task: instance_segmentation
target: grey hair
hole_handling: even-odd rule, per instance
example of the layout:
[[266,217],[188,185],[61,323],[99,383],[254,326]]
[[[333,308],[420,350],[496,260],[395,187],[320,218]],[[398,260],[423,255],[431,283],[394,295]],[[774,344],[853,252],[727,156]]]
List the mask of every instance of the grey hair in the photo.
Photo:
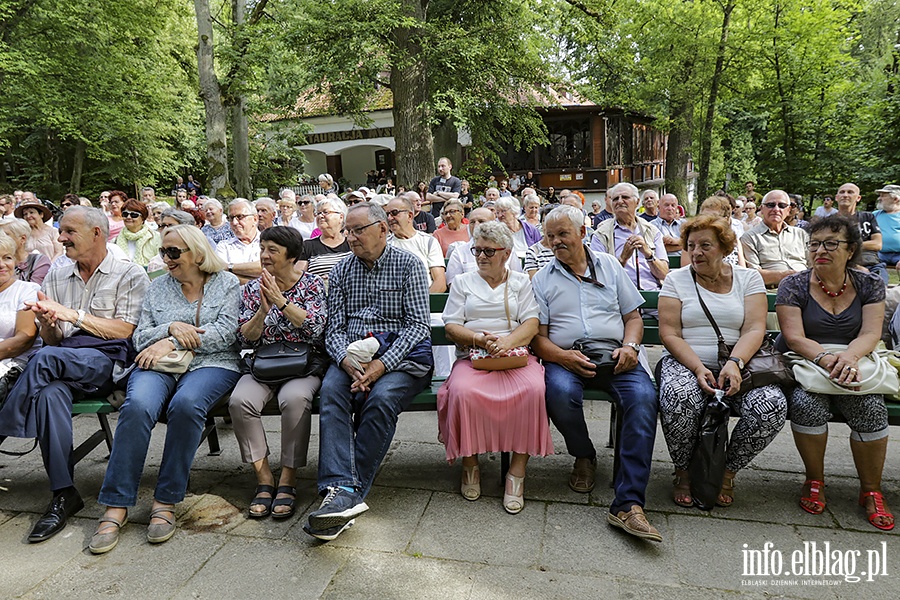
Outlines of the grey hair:
[[0,228],[10,236],[15,238],[19,238],[22,236],[30,237],[31,227],[24,219],[15,218],[8,221],[0,222]]
[[371,223],[378,222],[387,222],[387,215],[382,207],[372,202],[363,202],[354,205],[347,210],[347,213],[357,210],[366,209],[368,218]]
[[529,194],[523,198],[523,207],[528,205],[529,203],[533,203],[539,206],[541,205],[539,197],[535,194]]
[[163,201],[159,201],[154,203],[149,207],[151,211],[158,209],[162,210],[163,211],[171,207],[170,206],[169,204]]
[[160,214],[160,221],[168,216],[172,218],[182,225],[194,225],[197,223],[191,214],[173,207],[169,207]]
[[509,228],[504,224],[498,221],[489,221],[487,222],[478,224],[475,228],[473,234],[474,239],[481,239],[490,242],[508,250],[513,248],[513,237]]
[[456,199],[448,200],[444,203],[442,212],[446,210],[450,207],[455,207],[462,211],[463,207],[462,203]]
[[253,204],[248,200],[244,198],[237,198],[228,205],[229,211],[231,207],[239,206],[243,206],[249,209],[255,213],[255,208]]
[[655,190],[651,189],[645,189],[641,194],[641,200],[645,199],[647,195],[651,193],[656,194],[658,200],[659,196],[659,195]]
[[283,188],[279,193],[280,199],[287,199],[292,201],[296,201],[296,193],[292,189],[288,188]]
[[512,212],[517,215],[520,211],[520,207],[517,201],[509,197],[501,197],[499,200],[495,201],[495,207],[504,211]]
[[342,200],[327,197],[315,204],[315,209],[317,212],[324,207],[329,207],[340,212],[345,219],[349,208]]
[[323,173],[318,176],[318,180],[319,182],[323,181],[327,181],[331,186],[334,182],[334,180],[331,175],[327,173]]
[[209,206],[213,206],[218,208],[222,210],[224,210],[224,208],[221,202],[215,198],[208,198],[204,204],[204,208],[208,207]]
[[105,239],[109,237],[109,221],[103,211],[97,208],[81,206],[71,206],[64,214],[61,220],[73,216],[81,215],[84,222],[89,228],[99,228]]
[[544,222],[545,227],[555,221],[568,219],[573,226],[579,231],[584,225],[584,216],[583,211],[568,205],[561,205],[551,210],[545,217]]
[[417,192],[407,192],[397,196],[390,201],[397,200],[402,202],[407,208],[407,209],[413,213],[415,212],[415,200],[412,198],[419,199],[420,197]]
[[776,189],[770,191],[764,195],[762,201],[759,203],[762,204],[774,199],[779,198],[783,199],[788,202],[790,199],[786,191]]
[[277,211],[277,204],[272,198],[268,197],[260,197],[254,204],[254,208],[263,205],[267,205],[272,209]]
[[607,191],[607,196],[611,197],[615,195],[615,191],[621,188],[627,190],[630,196],[637,199],[640,197],[638,188],[632,184],[628,182],[622,182],[615,185]]
[[145,186],[141,188],[141,191],[142,193],[146,191],[152,191],[155,195],[155,190],[153,187],[149,186]]
[[317,204],[317,196],[314,196],[310,194],[304,194],[298,199],[295,200],[298,202],[298,206],[300,201],[305,201],[307,200],[312,202],[314,206]]

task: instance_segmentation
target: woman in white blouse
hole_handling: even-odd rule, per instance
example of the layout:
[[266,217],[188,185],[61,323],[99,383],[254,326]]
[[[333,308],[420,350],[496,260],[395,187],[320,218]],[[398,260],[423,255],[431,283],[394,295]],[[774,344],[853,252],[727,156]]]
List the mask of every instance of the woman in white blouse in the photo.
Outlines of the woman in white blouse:
[[[675,468],[673,499],[677,505],[692,507],[688,466],[698,438],[702,414],[709,397],[718,389],[725,390],[725,399],[740,416],[729,441],[726,453],[726,468],[717,504],[725,508],[733,503],[735,475],[773,440],[784,424],[787,412],[787,401],[779,385],[768,385],[739,394],[743,367],[762,345],[766,328],[767,301],[763,280],[757,271],[730,264],[725,259],[736,248],[737,238],[728,221],[715,214],[703,214],[681,226],[681,239],[691,265],[668,273],[659,296],[659,331],[666,351],[659,365],[660,414],[664,434]],[[731,350],[729,360],[720,368],[716,334],[697,297],[704,302]]]
[[523,482],[529,456],[552,454],[552,448],[545,402],[545,386],[542,365],[529,353],[526,366],[506,370],[490,371],[475,369],[468,357],[469,348],[482,348],[495,357],[504,356],[512,349],[528,345],[538,330],[538,310],[528,275],[508,270],[506,265],[513,247],[512,235],[505,225],[495,221],[480,224],[474,229],[472,250],[479,270],[456,277],[443,316],[447,335],[462,351],[447,380],[438,392],[439,429],[449,463],[462,458],[461,494],[468,500],[477,500],[481,494],[478,455],[485,452],[511,451],[512,455],[502,505],[509,514],[516,514],[524,508]]

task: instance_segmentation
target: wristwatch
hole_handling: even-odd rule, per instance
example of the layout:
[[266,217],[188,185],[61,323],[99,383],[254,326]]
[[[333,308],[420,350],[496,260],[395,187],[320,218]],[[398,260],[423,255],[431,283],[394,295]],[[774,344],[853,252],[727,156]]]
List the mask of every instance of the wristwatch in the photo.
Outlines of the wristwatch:
[[729,356],[728,360],[736,363],[742,372],[745,366],[745,365],[744,361],[740,358],[735,356]]
[[234,263],[229,262],[227,265],[227,269],[229,272],[233,272]]
[[640,354],[640,345],[636,343],[632,342],[628,342],[630,343],[625,343],[624,342],[623,347],[629,347],[633,349],[637,354]]

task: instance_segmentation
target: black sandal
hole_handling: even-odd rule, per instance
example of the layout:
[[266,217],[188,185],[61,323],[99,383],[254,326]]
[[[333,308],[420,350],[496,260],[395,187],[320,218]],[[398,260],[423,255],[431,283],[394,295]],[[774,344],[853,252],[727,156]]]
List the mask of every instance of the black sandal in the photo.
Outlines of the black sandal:
[[[255,493],[257,495],[251,502],[248,508],[248,517],[254,519],[259,519],[267,517],[271,514],[271,510],[276,493],[274,486],[263,484],[257,486]],[[254,505],[260,505],[264,506],[265,510],[261,512],[255,512],[251,510]],[[260,497],[260,493],[269,493],[270,497]]]
[[279,486],[276,491],[275,495],[282,494],[289,494],[295,497],[289,498],[276,498],[271,507],[285,506],[289,507],[289,510],[282,512],[272,511],[272,517],[275,519],[284,519],[293,516],[295,512],[296,488],[291,486]]

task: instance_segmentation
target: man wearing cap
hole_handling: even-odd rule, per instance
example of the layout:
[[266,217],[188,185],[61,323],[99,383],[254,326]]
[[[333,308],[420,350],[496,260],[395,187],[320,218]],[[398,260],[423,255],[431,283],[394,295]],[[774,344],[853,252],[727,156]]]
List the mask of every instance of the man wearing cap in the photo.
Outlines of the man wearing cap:
[[445,201],[458,198],[461,190],[461,183],[458,177],[451,176],[452,164],[449,158],[445,157],[441,157],[437,163],[438,176],[434,177],[429,184],[425,200],[426,208],[430,208],[430,211],[433,217],[439,216]]
[[882,208],[874,213],[882,235],[882,247],[878,254],[878,258],[888,266],[895,267],[900,261],[900,185],[887,185],[877,190],[878,200]]

